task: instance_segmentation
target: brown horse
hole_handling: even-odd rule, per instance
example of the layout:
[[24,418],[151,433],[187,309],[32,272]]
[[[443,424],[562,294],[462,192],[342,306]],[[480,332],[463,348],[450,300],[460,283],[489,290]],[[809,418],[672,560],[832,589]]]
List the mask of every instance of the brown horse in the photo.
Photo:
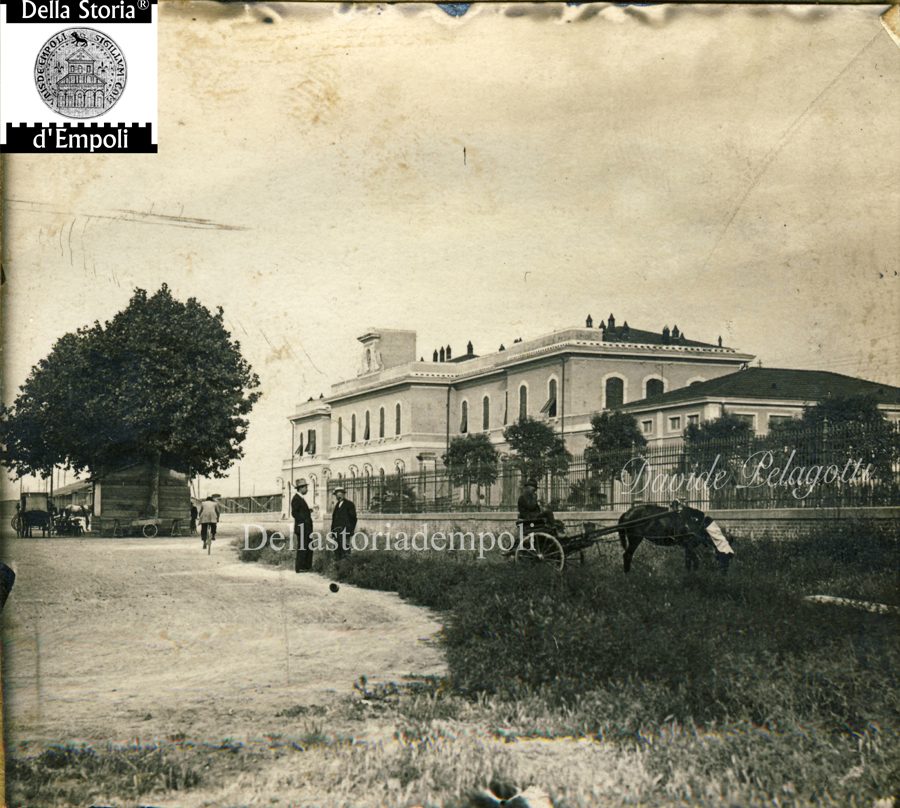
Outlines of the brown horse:
[[702,511],[682,505],[678,511],[649,503],[632,507],[619,518],[619,538],[624,551],[624,572],[629,572],[633,556],[638,546],[645,540],[660,546],[683,546],[685,554],[685,565],[688,570],[697,570],[701,564],[696,549],[708,540],[704,528],[705,515]]

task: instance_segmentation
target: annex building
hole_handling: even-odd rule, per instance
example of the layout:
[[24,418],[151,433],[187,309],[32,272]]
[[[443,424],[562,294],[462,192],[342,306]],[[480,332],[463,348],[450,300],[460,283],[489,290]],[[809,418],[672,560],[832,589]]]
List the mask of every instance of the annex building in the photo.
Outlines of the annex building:
[[844,397],[864,395],[872,397],[886,418],[894,422],[900,421],[900,388],[832,372],[812,370],[751,367],[626,404],[621,409],[635,417],[649,445],[679,442],[686,425],[717,419],[727,412],[747,421],[756,435],[765,435],[775,423],[801,417],[805,407],[814,405],[829,396]]
[[308,479],[310,505],[327,509],[326,492],[329,480],[368,477],[442,468],[442,457],[453,437],[476,432],[486,433],[504,457],[504,427],[524,416],[547,420],[565,439],[569,451],[578,456],[584,451],[591,415],[733,374],[755,357],[722,345],[690,339],[676,327],[652,331],[633,328],[611,315],[595,327],[589,316],[583,327],[567,328],[529,340],[517,340],[490,353],[477,355],[471,342],[456,356],[449,345],[433,351],[429,360],[418,356],[415,331],[373,328],[360,336],[359,370],[356,377],[333,385],[329,395],[301,403],[291,416],[293,455],[282,462],[286,489],[299,476]]

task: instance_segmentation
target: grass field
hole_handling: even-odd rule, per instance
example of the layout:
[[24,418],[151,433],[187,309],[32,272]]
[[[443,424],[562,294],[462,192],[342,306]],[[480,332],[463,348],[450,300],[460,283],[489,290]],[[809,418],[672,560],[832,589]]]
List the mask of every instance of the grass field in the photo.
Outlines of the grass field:
[[[900,704],[896,677],[900,666],[899,617],[804,601],[804,595],[830,595],[897,605],[900,562],[896,541],[875,538],[860,527],[802,541],[738,547],[739,557],[726,577],[709,568],[687,576],[677,552],[642,547],[630,576],[622,574],[616,549],[611,546],[561,575],[547,568],[527,569],[501,561],[361,554],[326,572],[343,583],[391,591],[440,613],[444,627],[441,638],[451,671],[447,679],[389,686],[359,682],[357,696],[312,710],[298,704],[290,733],[259,744],[197,750],[174,741],[152,749],[56,750],[49,758],[18,761],[14,777],[30,789],[30,805],[39,805],[43,790],[105,771],[110,794],[146,794],[137,779],[151,778],[160,793],[178,794],[165,805],[475,806],[471,794],[494,783],[497,793],[530,786],[548,795],[554,808],[586,808],[599,805],[890,806],[900,795]],[[190,794],[212,780],[223,784],[215,800],[195,801]],[[265,551],[243,560],[292,565],[290,554]]]

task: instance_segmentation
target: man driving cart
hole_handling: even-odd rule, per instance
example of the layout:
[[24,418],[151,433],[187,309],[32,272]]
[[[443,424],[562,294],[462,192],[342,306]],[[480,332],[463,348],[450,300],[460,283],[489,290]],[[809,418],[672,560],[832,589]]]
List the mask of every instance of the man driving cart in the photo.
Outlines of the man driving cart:
[[526,524],[530,527],[542,526],[558,533],[565,533],[564,524],[556,519],[552,509],[542,506],[537,496],[537,483],[533,478],[525,481],[523,491],[518,500],[518,523]]

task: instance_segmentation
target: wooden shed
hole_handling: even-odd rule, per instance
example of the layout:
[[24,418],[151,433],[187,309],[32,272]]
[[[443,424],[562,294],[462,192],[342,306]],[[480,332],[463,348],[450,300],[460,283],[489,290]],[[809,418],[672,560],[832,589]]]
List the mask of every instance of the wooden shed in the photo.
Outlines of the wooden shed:
[[159,467],[158,513],[154,514],[150,506],[150,500],[152,487],[153,465],[148,462],[138,462],[103,474],[93,479],[93,508],[94,520],[93,529],[103,532],[113,532],[118,528],[124,532],[133,521],[157,517],[160,522],[159,532],[163,535],[170,535],[187,528],[190,521],[191,501],[188,476],[165,467]]

